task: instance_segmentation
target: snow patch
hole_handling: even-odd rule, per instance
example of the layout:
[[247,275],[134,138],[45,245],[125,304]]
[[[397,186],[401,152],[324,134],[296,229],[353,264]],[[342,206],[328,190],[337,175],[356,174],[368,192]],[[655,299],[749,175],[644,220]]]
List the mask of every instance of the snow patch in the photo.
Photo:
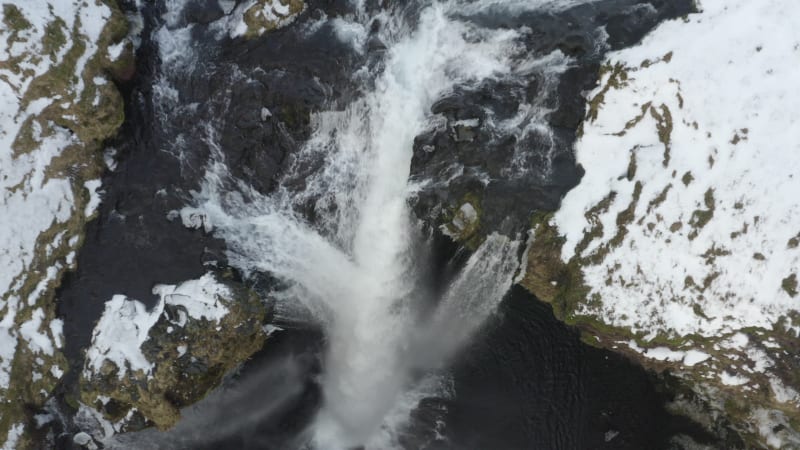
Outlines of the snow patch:
[[38,308],[33,311],[31,319],[23,323],[19,328],[20,337],[26,341],[31,350],[35,353],[40,352],[50,356],[54,355],[54,349],[53,344],[47,334],[41,331],[42,325],[45,318],[44,312],[42,308]]
[[712,357],[707,353],[701,351],[695,350],[690,350],[685,353],[683,360],[683,364],[687,366],[692,366],[705,361]]
[[15,424],[9,429],[6,441],[2,446],[2,450],[16,450],[18,441],[22,434],[24,430],[24,424]]
[[117,375],[121,379],[128,370],[134,371],[141,370],[146,373],[151,373],[153,367],[141,350],[142,344],[148,339],[150,330],[160,318],[166,305],[180,306],[185,309],[178,314],[183,314],[180,326],[185,325],[185,314],[195,319],[203,319],[218,322],[228,314],[229,310],[220,302],[220,298],[232,296],[230,290],[224,285],[217,282],[214,276],[209,273],[196,280],[190,280],[177,285],[156,285],[152,292],[161,298],[152,310],[148,311],[145,305],[139,301],[122,295],[116,295],[106,303],[104,312],[93,331],[92,343],[87,352],[84,376],[91,377],[92,373],[99,373],[106,361],[112,362],[119,370]]
[[746,384],[750,381],[748,378],[738,375],[734,375],[730,374],[726,371],[722,370],[719,374],[719,378],[721,382],[725,385],[730,386],[738,386]]
[[778,379],[774,377],[770,377],[770,385],[773,393],[776,399],[777,400],[782,403],[793,403],[797,404],[800,399],[800,394],[795,390],[785,385]]
[[101,201],[101,196],[98,190],[102,184],[100,179],[90,180],[84,183],[84,187],[89,191],[90,197],[89,201],[86,206],[84,213],[88,217],[95,213]]
[[[75,213],[75,201],[70,179],[49,171],[50,163],[68,147],[80,143],[70,131],[38,116],[47,108],[55,103],[67,109],[86,87],[82,76],[85,62],[98,52],[97,40],[112,11],[100,2],[31,0],[12,2],[4,7],[15,8],[28,24],[24,27],[0,26],[0,60],[7,64],[0,65],[0,153],[0,264],[0,310],[4,311],[0,324],[0,390],[7,388],[10,382],[9,371],[16,352],[18,339],[26,340],[32,351],[51,356],[61,345],[61,323],[48,325],[45,311],[37,306],[64,268],[60,262],[50,263],[45,271],[35,270],[32,266],[39,249],[49,257],[64,239],[72,239],[61,232],[43,248],[37,246],[37,241],[44,232],[69,220]],[[46,74],[63,61],[75,39],[83,41],[84,49],[77,61],[72,84],[66,87],[66,92],[37,97],[29,89],[34,80]],[[67,44],[49,54],[44,44],[48,27],[56,26],[63,21],[62,31],[66,36]],[[23,299],[19,291],[31,277],[36,280],[36,289]],[[18,326],[15,319],[27,308],[31,308],[30,319]],[[14,440],[15,433],[23,431],[21,427],[10,430],[9,443]]]
[[219,4],[229,10],[224,17],[212,23],[211,29],[216,31],[220,37],[225,36],[232,38],[242,37],[249,33],[260,34],[269,31],[268,27],[262,26],[251,29],[245,21],[245,15],[249,12],[256,21],[264,25],[268,23],[275,28],[285,27],[293,22],[300,13],[305,10],[305,4],[300,12],[293,14],[289,5],[287,0],[248,0],[238,3],[234,8],[230,1]]
[[[600,302],[582,305],[576,313],[596,317],[606,324],[639,332],[675,336],[731,337],[719,343],[721,351],[745,348],[750,340],[738,330],[749,328],[773,329],[774,323],[800,310],[789,277],[800,269],[800,196],[800,142],[797,138],[800,97],[795,81],[800,79],[800,35],[794,19],[800,14],[800,4],[789,0],[775,0],[764,3],[741,0],[704,0],[701,13],[663,23],[635,47],[609,54],[600,85],[588,95],[589,105],[582,136],[575,145],[576,159],[587,171],[579,186],[568,193],[552,222],[566,238],[562,251],[562,259],[596,257],[582,260],[584,281]],[[645,356],[660,360],[679,361],[681,354],[669,349],[650,349]],[[770,365],[769,358],[750,348],[759,369]],[[700,354],[687,355],[684,364],[701,362]]]
[[148,312],[144,304],[136,300],[129,299],[123,295],[116,295],[106,303],[104,312],[94,329],[91,346],[87,352],[87,374],[93,373],[99,373],[106,360],[114,363],[118,369],[118,377],[122,378],[128,368],[133,371],[141,370],[149,374],[153,366],[142,353],[140,347],[147,339],[150,328],[155,324],[163,309],[162,301],[153,311]]
[[759,433],[766,441],[767,445],[773,448],[796,448],[800,447],[800,436],[790,431],[791,427],[789,422],[782,412],[763,409],[758,409],[753,412],[751,416],[755,423]]

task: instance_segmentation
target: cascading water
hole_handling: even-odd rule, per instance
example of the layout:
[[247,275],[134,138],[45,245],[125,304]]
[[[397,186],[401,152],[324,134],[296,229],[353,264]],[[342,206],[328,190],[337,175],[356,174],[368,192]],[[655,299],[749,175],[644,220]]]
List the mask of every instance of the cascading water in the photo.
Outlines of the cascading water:
[[[520,41],[526,30],[483,27],[459,17],[465,11],[500,7],[496,2],[450,0],[392,5],[374,14],[358,4],[353,15],[332,20],[338,36],[358,47],[366,45],[368,31],[375,22],[381,24],[377,36],[386,48],[384,60],[353,72],[364,88],[346,107],[312,114],[312,135],[294,157],[277,188],[267,196],[234,175],[216,137],[223,118],[215,117],[193,127],[210,150],[203,189],[194,193],[191,205],[179,211],[185,225],[204,228],[227,243],[229,263],[247,276],[265,272],[281,282],[281,289],[275,293],[277,314],[285,320],[297,320],[300,308],[325,328],[327,350],[320,382],[325,400],[307,434],[310,446],[327,450],[365,445],[373,449],[397,446],[397,434],[420,392],[442,387],[431,374],[456,352],[493,311],[511,285],[518,267],[520,236],[489,235],[440,297],[432,299],[421,286],[420,261],[427,237],[408,207],[420,184],[409,182],[414,139],[436,121],[430,110],[435,101],[459,87],[471,88],[486,80],[522,76],[547,65],[562,70],[566,60],[558,51],[532,63]],[[191,26],[180,27],[175,11],[183,5],[171,0],[167,5],[166,24],[154,33],[160,48],[163,74],[155,97],[166,123],[196,105],[182,105],[170,86],[170,77],[199,63],[191,45]],[[522,107],[516,119],[499,125],[497,129],[525,128],[544,114]],[[171,150],[180,158],[183,135],[178,135]],[[514,160],[508,176],[520,176],[519,161]],[[532,7],[551,7],[560,2],[540,2]],[[307,220],[309,204],[314,212],[314,221]]]
[[[433,4],[421,11],[417,28],[407,31],[402,23],[388,23],[383,37],[391,48],[384,67],[376,76],[374,89],[342,111],[318,113],[314,119],[314,133],[297,160],[324,158],[324,169],[311,175],[301,196],[286,188],[267,198],[241,185],[238,192],[225,191],[226,164],[216,160],[203,191],[197,195],[198,206],[184,210],[184,217],[202,215],[204,224],[228,242],[231,263],[245,272],[265,271],[292,285],[282,293],[281,303],[302,302],[324,323],[329,341],[322,382],[325,403],[312,429],[312,440],[319,448],[346,448],[369,442],[403,391],[409,388],[411,369],[419,369],[416,354],[426,351],[425,363],[433,363],[445,358],[490,312],[510,285],[516,266],[516,243],[502,236],[491,236],[475,255],[441,303],[430,330],[416,320],[415,309],[423,299],[414,298],[416,280],[412,242],[421,238],[412,222],[407,200],[412,193],[408,183],[413,139],[425,128],[431,104],[451,87],[503,75],[511,70],[509,58],[515,51],[515,31],[484,31],[447,17],[454,4]],[[319,229],[303,221],[293,209],[304,196],[316,199],[318,211],[324,211]],[[400,20],[401,14],[388,14],[389,20]]]

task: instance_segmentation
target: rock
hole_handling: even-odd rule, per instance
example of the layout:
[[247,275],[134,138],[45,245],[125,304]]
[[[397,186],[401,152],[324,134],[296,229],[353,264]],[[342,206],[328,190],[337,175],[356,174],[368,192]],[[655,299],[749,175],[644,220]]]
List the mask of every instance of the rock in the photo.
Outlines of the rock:
[[[92,330],[109,302],[120,293],[128,304],[140,303],[142,311],[160,304],[162,296],[151,293],[154,284],[176,285],[202,276],[210,268],[225,268],[227,255],[223,243],[202,230],[185,229],[179,218],[169,213],[186,205],[187,193],[200,187],[209,153],[202,124],[223,115],[232,118],[220,132],[220,146],[234,174],[266,194],[274,187],[275,178],[309,132],[310,113],[325,102],[347,92],[351,63],[340,62],[356,56],[353,49],[321,33],[321,42],[299,38],[292,27],[274,31],[262,39],[219,39],[217,28],[225,18],[206,26],[192,25],[198,45],[209,47],[214,60],[201,58],[173,84],[183,103],[199,105],[192,115],[176,112],[167,120],[151,106],[164,100],[153,87],[161,77],[174,75],[167,68],[159,69],[160,55],[150,33],[161,26],[162,11],[143,8],[145,26],[134,83],[127,102],[127,120],[113,146],[118,150],[117,167],[103,180],[104,200],[98,221],[92,222],[75,273],[65,278],[59,296],[65,332],[69,337],[66,350],[76,380],[65,387],[67,403],[78,409],[81,401],[97,410],[108,420],[124,421],[123,432],[156,425],[167,428],[178,419],[179,409],[202,397],[228,371],[248,357],[265,333],[254,324],[267,313],[261,302],[243,301],[237,308],[258,304],[259,308],[234,325],[232,317],[224,320],[221,334],[211,322],[191,321],[182,328],[173,323],[183,314],[181,308],[165,307],[162,316],[154,317],[153,334],[140,350],[159,383],[134,370],[125,370],[111,362],[101,363],[99,373],[84,374],[84,350],[92,345]],[[188,141],[180,161],[172,152],[178,132]],[[228,356],[209,353],[209,347],[224,350]],[[201,349],[185,339],[204,343]],[[112,393],[106,403],[103,392]],[[275,281],[265,279],[261,287]],[[184,372],[189,376],[175,379]]]
[[[267,310],[258,296],[233,282],[222,280],[210,274],[175,286],[159,286],[155,288],[162,300],[153,312],[148,312],[135,301],[128,299],[109,304],[95,331],[95,339],[87,354],[86,366],[81,376],[80,391],[81,401],[99,411],[110,421],[119,421],[132,411],[138,411],[148,423],[163,429],[171,428],[180,418],[180,409],[196,402],[219,384],[224,376],[261,347],[266,337],[263,324]],[[130,329],[130,333],[120,334],[123,329]]]
[[377,36],[370,36],[367,41],[366,47],[369,52],[382,51],[386,50],[386,46],[384,42]]
[[454,137],[456,142],[471,142],[477,137],[477,133],[476,129],[479,124],[480,123],[476,120],[472,121],[463,121],[466,123],[457,123],[454,127]]
[[245,37],[252,38],[286,25],[292,21],[299,14],[306,9],[304,0],[255,0],[255,3],[248,2],[242,4],[245,5],[253,4],[243,12],[243,21],[246,26]]
[[183,14],[187,23],[196,23],[205,25],[218,20],[223,17],[225,13],[217,0],[198,0],[188,2],[184,9]]
[[[602,60],[601,44],[595,32],[612,15],[621,25],[611,30],[608,45],[614,46],[637,41],[663,19],[688,12],[690,1],[659,4],[657,8],[631,1],[613,5],[603,5],[606,15],[598,15],[595,7],[586,4],[547,14],[527,12],[495,24],[496,17],[470,17],[482,24],[499,27],[528,27],[534,31],[522,38],[529,52],[524,55],[527,61],[567,54],[573,59],[563,73],[556,74],[543,70],[532,70],[523,80],[488,80],[470,88],[461,87],[433,104],[431,113],[438,116],[429,129],[415,140],[411,171],[414,179],[435,181],[425,185],[413,201],[414,212],[437,228],[446,227],[467,196],[474,198],[482,211],[481,223],[476,236],[470,236],[471,246],[481,242],[481,236],[495,231],[510,234],[521,233],[529,227],[532,211],[556,211],[563,196],[578,183],[584,170],[576,164],[572,147],[585,113],[585,100],[581,93],[594,87],[598,79],[597,70]],[[542,118],[524,115],[524,111],[550,111]],[[498,125],[505,121],[514,124],[511,131]],[[542,65],[551,69],[554,61]],[[460,233],[449,233],[456,238]]]
[[97,446],[90,435],[84,432],[79,432],[73,436],[73,441],[75,444],[91,450],[97,449]]

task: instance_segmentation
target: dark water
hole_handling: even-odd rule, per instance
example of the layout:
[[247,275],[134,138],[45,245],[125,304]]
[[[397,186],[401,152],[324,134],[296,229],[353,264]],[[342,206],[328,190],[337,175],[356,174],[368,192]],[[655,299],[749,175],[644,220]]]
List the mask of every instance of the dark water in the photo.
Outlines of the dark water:
[[[359,88],[349,76],[354,68],[381,58],[381,48],[360,56],[322,30],[310,38],[300,38],[297,28],[321,13],[334,17],[349,9],[346,1],[311,1],[309,11],[293,26],[252,42],[213,41],[198,27],[197,37],[207,57],[177,85],[182,102],[202,105],[183,123],[160,124],[152,96],[160,65],[156,43],[147,38],[163,10],[157,5],[145,5],[146,28],[133,82],[122,86],[126,99],[126,122],[113,145],[120,151],[117,169],[103,179],[104,199],[98,219],[90,224],[76,272],[68,275],[59,291],[59,313],[65,322],[66,352],[75,374],[81,369],[83,349],[89,344],[92,328],[108,299],[121,293],[151,304],[154,283],[175,283],[203,275],[208,260],[225,262],[223,242],[167,219],[168,212],[186,205],[190,190],[198,188],[208,151],[199,139],[185,161],[163,151],[179,130],[187,130],[222,113],[229,118],[220,141],[238,176],[265,192],[272,190],[287,158],[309,135],[308,113],[346,103]],[[425,399],[414,413],[403,440],[407,448],[498,449],[670,449],[670,437],[685,432],[703,440],[693,425],[664,411],[665,394],[659,393],[653,376],[618,355],[582,344],[576,332],[555,319],[548,307],[516,286],[474,341],[449,366],[455,397]],[[210,400],[193,411],[203,430],[186,429],[185,436],[149,442],[148,447],[208,448],[277,449],[297,447],[322,398],[316,381],[325,340],[321,331],[300,327],[281,332]],[[634,2],[605,1],[555,17],[525,16],[503,19],[496,27],[528,25],[541,31],[537,43],[543,53],[561,47],[575,53],[582,63],[565,74],[552,100],[560,106],[549,118],[560,144],[555,179],[538,178],[538,183],[498,185],[483,195],[498,217],[493,225],[509,226],[503,217],[528,214],[535,209],[555,209],[564,193],[578,182],[581,173],[569,151],[584,107],[580,92],[594,85],[600,54],[593,54],[589,30],[605,22],[612,48],[633,44],[660,20],[686,12],[689,2],[652,1],[659,14],[642,17],[620,12]],[[500,109],[504,86],[489,86],[498,93],[488,98],[480,92],[464,92],[456,101],[463,109],[485,101]],[[421,218],[431,204],[462,196],[458,186],[471,186],[467,179],[449,191],[424,194],[415,208]],[[446,280],[452,260],[463,260],[464,252],[442,243],[439,268],[431,273]],[[185,20],[204,22],[219,12],[199,1]],[[270,126],[253,125],[263,103],[274,105],[275,120]],[[440,158],[473,158],[463,146],[444,143]],[[255,77],[255,82],[229,85],[231,63]],[[415,162],[415,175],[438,176],[435,162]],[[65,393],[75,389],[75,377],[68,377],[61,389]],[[224,108],[219,105],[220,96],[233,100]],[[489,16],[474,20],[497,21]],[[526,95],[538,95],[532,87]]]
[[[514,288],[472,345],[465,349],[450,368],[455,396],[446,398],[425,398],[414,412],[402,440],[407,449],[674,449],[672,438],[678,434],[690,435],[698,442],[713,445],[714,439],[689,420],[669,414],[662,406],[670,397],[657,389],[653,376],[619,355],[582,344],[577,333],[556,320],[548,306],[534,299],[521,288]],[[322,399],[320,390],[314,381],[324,340],[317,330],[291,329],[277,335],[265,349],[248,362],[242,371],[221,390],[224,400],[214,399],[191,410],[185,427],[167,436],[151,435],[164,448],[209,449],[286,449],[302,447],[302,433],[310,423]],[[134,442],[151,444],[155,441],[143,439]]]
[[666,397],[657,391],[651,376],[622,356],[582,344],[575,332],[556,320],[549,307],[536,300],[519,287],[515,287],[484,335],[465,351],[454,367],[456,399],[451,406],[448,421],[453,448],[651,449],[672,448],[669,439],[677,433],[691,433],[702,441],[702,433],[687,420],[672,416],[662,408]]

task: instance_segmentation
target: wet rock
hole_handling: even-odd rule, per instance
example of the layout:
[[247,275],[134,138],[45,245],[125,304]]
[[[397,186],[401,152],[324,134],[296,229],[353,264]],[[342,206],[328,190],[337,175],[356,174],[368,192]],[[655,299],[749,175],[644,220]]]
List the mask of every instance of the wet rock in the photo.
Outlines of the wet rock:
[[371,36],[367,41],[366,47],[369,52],[382,51],[386,50],[386,46],[384,42],[377,36]]
[[190,1],[185,7],[183,13],[185,20],[189,23],[208,24],[217,20],[223,17],[225,13],[217,0],[196,0],[194,1]]
[[[528,228],[532,211],[556,211],[564,194],[578,184],[584,170],[575,164],[572,146],[584,116],[586,101],[581,94],[594,87],[598,79],[597,73],[604,48],[616,48],[639,40],[660,21],[689,12],[690,1],[665,2],[606,1],[580,5],[555,13],[541,14],[526,12],[512,18],[482,13],[464,18],[489,27],[529,27],[531,31],[522,38],[529,53],[524,57],[530,61],[558,51],[575,60],[562,74],[554,75],[535,70],[524,80],[491,80],[471,89],[461,88],[434,103],[431,112],[443,118],[415,140],[411,172],[414,179],[431,180],[412,202],[417,215],[437,227],[448,223],[461,206],[466,195],[478,199],[483,211],[478,233],[483,235],[496,231],[512,234],[520,233]],[[613,18],[607,42],[598,42],[597,30]],[[544,118],[523,115],[526,108],[550,111]],[[501,129],[498,124],[504,121],[515,121],[512,129]]]
[[477,136],[477,121],[475,121],[475,124],[469,123],[465,124],[463,123],[459,123],[454,126],[454,138],[456,142],[470,142],[474,140]]
[[[175,81],[162,71],[158,47],[151,34],[162,25],[161,9],[143,6],[144,23],[133,85],[126,87],[126,121],[111,146],[116,149],[115,166],[103,179],[104,198],[96,221],[90,222],[83,251],[77,255],[77,271],[66,276],[60,288],[58,313],[64,320],[65,350],[72,369],[65,382],[67,391],[74,391],[84,363],[83,350],[90,346],[92,330],[109,299],[121,292],[151,307],[159,301],[150,290],[157,283],[177,283],[203,275],[209,268],[226,266],[225,244],[200,230],[187,229],[179,220],[170,220],[170,213],[185,206],[192,190],[199,190],[210,153],[204,123],[224,119],[218,143],[235,175],[265,194],[271,191],[284,166],[310,131],[310,114],[329,101],[346,97],[356,90],[345,71],[359,56],[352,49],[335,39],[331,28],[322,27],[316,35],[299,37],[291,26],[249,40],[217,39],[217,33],[209,29],[219,22],[192,26],[200,59]],[[196,106],[164,118],[159,95],[162,81],[172,82],[183,104]],[[324,13],[333,16],[341,5],[325,5]],[[177,140],[185,144],[179,150]]]
[[560,42],[558,43],[558,47],[564,54],[575,57],[580,57],[592,50],[589,42],[581,35],[569,35]]

